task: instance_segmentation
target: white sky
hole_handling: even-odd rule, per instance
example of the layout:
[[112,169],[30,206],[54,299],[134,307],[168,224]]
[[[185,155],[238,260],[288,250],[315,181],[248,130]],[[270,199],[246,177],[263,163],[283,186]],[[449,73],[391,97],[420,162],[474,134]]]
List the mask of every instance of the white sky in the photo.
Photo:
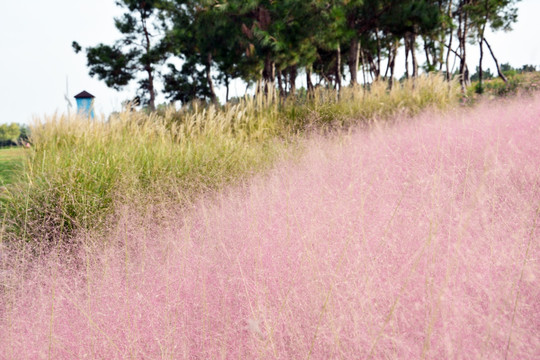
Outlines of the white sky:
[[[108,88],[103,82],[89,76],[84,53],[74,54],[71,45],[72,41],[77,40],[83,48],[101,43],[111,44],[120,37],[114,26],[113,18],[122,14],[121,9],[114,5],[115,0],[54,0],[50,1],[38,0],[27,0],[9,1],[5,0],[0,13],[0,43],[2,47],[0,58],[0,123],[30,123],[34,116],[42,117],[57,112],[65,112],[67,108],[64,98],[66,91],[66,77],[69,84],[69,97],[75,107],[73,96],[84,89],[96,96],[96,112],[108,114],[121,108],[121,102],[134,96],[137,86],[135,82],[124,91],[118,92]],[[487,37],[500,63],[508,62],[515,67],[520,67],[525,64],[532,64],[540,67],[540,0],[522,0],[518,5],[518,20],[512,32],[489,33]],[[469,46],[468,51],[469,68],[473,73],[478,61],[478,51],[476,46]],[[245,87],[237,82],[231,89],[231,97],[244,91]],[[491,57],[487,53],[484,64],[493,69]],[[220,96],[224,97],[224,89],[220,89]],[[398,58],[398,64],[404,62]],[[163,102],[163,96],[157,100]]]

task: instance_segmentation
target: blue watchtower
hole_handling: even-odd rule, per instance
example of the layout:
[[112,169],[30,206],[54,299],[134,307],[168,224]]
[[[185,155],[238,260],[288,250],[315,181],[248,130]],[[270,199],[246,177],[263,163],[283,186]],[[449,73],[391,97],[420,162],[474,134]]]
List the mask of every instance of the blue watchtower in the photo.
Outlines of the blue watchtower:
[[77,110],[79,114],[88,116],[92,118],[93,120],[94,116],[94,111],[93,100],[95,97],[91,94],[86,91],[82,91],[82,92],[74,96],[76,100],[77,104]]

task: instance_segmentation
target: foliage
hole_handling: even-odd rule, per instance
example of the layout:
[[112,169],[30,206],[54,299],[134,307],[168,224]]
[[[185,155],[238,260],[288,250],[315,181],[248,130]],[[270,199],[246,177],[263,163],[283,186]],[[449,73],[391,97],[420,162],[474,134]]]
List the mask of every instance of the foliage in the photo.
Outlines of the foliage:
[[[503,70],[508,77],[506,82],[499,78],[488,79],[484,84],[482,93],[488,97],[501,97],[514,96],[522,94],[533,94],[540,90],[540,72],[522,71],[525,69],[527,70],[535,68],[532,66],[525,66],[520,69],[516,69],[507,64],[502,64]],[[467,96],[469,99],[476,100],[482,98],[476,96],[474,93],[479,91],[475,91],[478,87],[478,83],[473,81],[467,92]]]
[[532,65],[525,64],[520,68],[516,68],[512,67],[509,63],[504,63],[502,64],[501,65],[501,70],[503,71],[505,75],[512,76],[518,74],[527,73],[531,73],[536,72],[536,66]]
[[[482,70],[484,80],[489,80],[493,78],[494,78],[494,74],[492,74],[490,69],[489,68],[486,70]],[[477,65],[476,70],[476,71],[470,78],[471,81],[478,81],[479,77],[479,68]]]
[[0,127],[0,143],[16,143],[16,142],[19,138],[21,134],[21,130],[19,125],[15,123],[10,123],[12,124],[1,124]]
[[540,73],[536,72],[528,72],[526,73],[522,73],[510,74],[507,82],[506,83],[499,79],[495,79],[492,81],[486,83],[485,87],[487,93],[497,96],[504,96],[515,95],[519,93],[533,93],[540,90]]
[[[305,74],[308,93],[312,94],[316,85],[340,90],[347,75],[350,86],[356,86],[360,82],[359,69],[365,86],[373,80],[385,79],[392,87],[398,47],[404,46],[406,57],[406,76],[418,77],[420,67],[428,72],[445,70],[449,81],[451,72],[451,55],[460,60],[459,74],[463,90],[469,81],[466,54],[467,41],[478,41],[483,50],[485,27],[489,26],[494,30],[509,30],[517,18],[515,0],[336,0],[329,1],[303,0],[270,1],[266,0],[162,0],[146,1],[125,0],[116,2],[128,11],[114,22],[123,37],[112,46],[100,44],[86,49],[90,74],[96,75],[110,86],[118,88],[137,78],[138,73],[145,72],[147,76],[140,81],[141,98],[149,99],[150,109],[154,111],[155,79],[163,70],[164,94],[169,100],[187,103],[194,100],[217,104],[216,85],[225,85],[227,102],[230,83],[238,78],[250,85],[256,84],[255,92],[264,94],[272,101],[281,101],[289,96],[296,97],[296,79],[301,74]],[[426,62],[422,67],[417,58],[417,51],[422,44],[426,55]],[[81,51],[81,46],[74,42],[75,51]],[[409,72],[409,61],[413,63]]]
[[197,100],[204,101],[207,99],[212,99],[216,95],[211,93],[205,73],[205,71],[197,68],[197,63],[191,58],[184,62],[180,70],[177,69],[175,65],[169,63],[169,73],[164,75],[164,92],[167,93],[167,98],[172,101],[179,101],[184,104]]
[[91,77],[97,75],[100,80],[104,80],[107,86],[119,90],[128,84],[135,77],[134,72],[136,69],[135,61],[140,52],[134,50],[124,53],[118,45],[112,46],[101,44],[87,49],[87,55],[88,63],[90,68],[89,73]]
[[[153,45],[152,40],[156,36],[152,32],[151,23],[156,21],[155,17],[160,1],[156,0],[117,0],[116,4],[127,10],[122,16],[114,19],[116,29],[122,34],[122,38],[112,45],[99,44],[93,47],[86,48],[87,63],[90,75],[104,81],[109,87],[119,90],[135,79],[140,72],[146,73],[146,78],[139,80],[140,97],[151,110],[155,110],[155,98],[156,92],[154,82],[156,75],[155,66],[163,61],[163,50]],[[72,44],[73,49],[77,54],[83,48],[75,41]]]

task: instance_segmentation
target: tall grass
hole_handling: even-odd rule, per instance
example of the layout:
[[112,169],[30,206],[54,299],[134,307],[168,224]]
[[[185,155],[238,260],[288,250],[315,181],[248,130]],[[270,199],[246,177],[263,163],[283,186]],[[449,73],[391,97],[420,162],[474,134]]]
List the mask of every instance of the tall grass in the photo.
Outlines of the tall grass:
[[371,84],[368,89],[356,88],[344,88],[340,93],[339,98],[323,90],[315,92],[314,110],[316,114],[316,118],[332,120],[339,120],[342,124],[354,125],[359,119],[365,121],[383,120],[398,115],[412,116],[427,108],[447,109],[455,104],[458,96],[458,89],[455,83],[446,83],[440,76],[433,75],[405,81],[395,86],[388,92],[388,83],[382,81]]
[[[358,131],[338,140],[317,136],[307,142],[302,160],[282,163],[264,176],[256,176],[211,198],[200,198],[190,209],[170,210],[168,227],[126,209],[107,238],[81,235],[77,262],[70,266],[54,251],[34,264],[35,269],[21,276],[15,266],[1,274],[7,290],[0,309],[0,356],[11,359],[50,358],[255,359],[481,358],[536,359],[540,356],[538,337],[540,274],[538,228],[540,217],[540,98],[501,104],[488,103],[470,112],[457,111],[445,116],[427,113],[416,119],[403,118],[392,126],[381,125],[368,131]],[[5,251],[3,259],[15,259]]]
[[11,187],[3,200],[3,209],[7,214],[7,221],[16,235],[37,240],[57,240],[77,229],[89,229],[104,223],[116,204],[130,203],[145,195],[147,201],[152,197],[172,198],[178,201],[185,201],[195,193],[226,183],[242,174],[255,170],[270,160],[278,151],[282,145],[272,139],[270,129],[266,129],[263,121],[245,117],[239,105],[220,111],[213,108],[198,110],[183,115],[180,122],[172,121],[172,110],[164,116],[125,112],[106,121],[96,121],[78,117],[54,116],[32,126],[32,138],[33,148],[27,159],[27,170],[25,180]]
[[10,187],[3,195],[0,203],[6,230],[3,236],[12,239],[24,239],[46,244],[70,238],[75,231],[99,228],[109,221],[116,207],[122,204],[138,202],[143,205],[156,202],[185,203],[195,195],[218,187],[269,166],[296,137],[310,129],[333,129],[390,117],[399,113],[414,114],[428,107],[446,108],[453,105],[457,97],[457,86],[447,83],[439,76],[429,76],[395,86],[388,92],[385,83],[374,83],[369,92],[361,88],[343,90],[338,101],[335,92],[319,90],[309,99],[288,101],[283,104],[266,104],[263,98],[246,98],[238,104],[219,107],[205,106],[195,103],[179,111],[170,108],[158,114],[147,115],[139,112],[123,112],[106,120],[90,120],[86,118],[55,115],[36,122],[31,128],[33,149],[27,159],[24,180]]

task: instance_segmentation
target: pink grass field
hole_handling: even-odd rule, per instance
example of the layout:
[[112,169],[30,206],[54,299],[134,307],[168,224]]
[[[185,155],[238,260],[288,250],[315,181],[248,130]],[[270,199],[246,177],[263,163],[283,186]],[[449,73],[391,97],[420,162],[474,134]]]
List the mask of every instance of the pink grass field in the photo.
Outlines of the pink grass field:
[[481,359],[540,359],[540,268],[539,264],[540,148],[540,97],[517,100],[484,104],[472,110],[458,110],[446,115],[426,114],[368,131],[360,130],[331,140],[315,136],[307,142],[307,151],[300,161],[281,162],[274,170],[210,198],[201,199],[189,212],[170,212],[170,225],[136,217],[126,209],[110,239],[86,238],[77,262],[67,262],[59,254],[40,259],[22,274],[11,265],[1,273],[4,289],[0,306],[0,359]]

